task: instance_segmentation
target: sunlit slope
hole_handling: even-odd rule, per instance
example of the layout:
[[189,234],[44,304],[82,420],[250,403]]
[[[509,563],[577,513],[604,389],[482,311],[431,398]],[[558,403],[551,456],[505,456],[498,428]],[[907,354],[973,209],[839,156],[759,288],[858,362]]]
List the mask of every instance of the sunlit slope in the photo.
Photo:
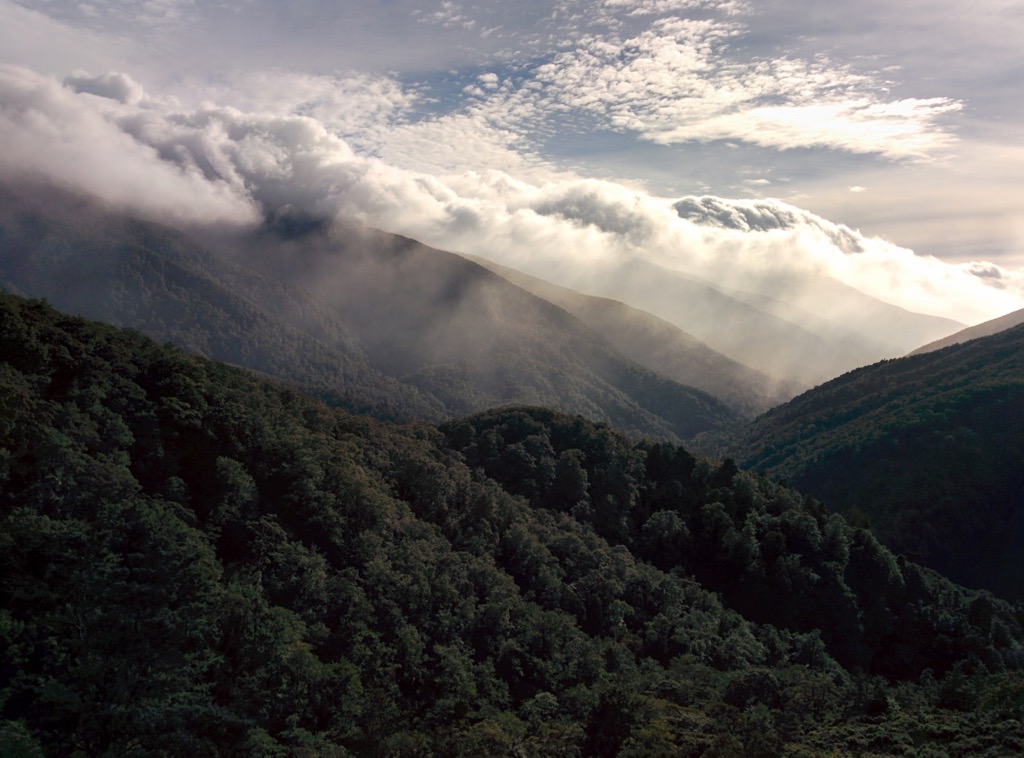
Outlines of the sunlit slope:
[[1015,599],[1024,596],[1024,378],[1024,324],[991,336],[932,352],[864,367],[808,392],[760,418],[743,430],[732,451],[743,465],[784,478],[843,513],[863,512],[886,544],[968,585],[988,588]]
[[[604,267],[595,264],[593,275],[581,275],[580,291],[617,300],[656,315],[729,357],[781,381],[812,386],[856,367],[903,354],[914,344],[961,328],[959,323],[917,314],[887,305],[830,279],[795,282],[789,277],[780,277],[779,297],[731,288],[724,283],[708,282],[644,260],[637,259]],[[813,308],[793,302],[818,302],[790,291],[791,287],[802,293],[817,286],[834,295]],[[878,328],[887,321],[892,325],[889,330]],[[888,339],[899,334],[898,342]],[[763,283],[771,290],[770,280]]]

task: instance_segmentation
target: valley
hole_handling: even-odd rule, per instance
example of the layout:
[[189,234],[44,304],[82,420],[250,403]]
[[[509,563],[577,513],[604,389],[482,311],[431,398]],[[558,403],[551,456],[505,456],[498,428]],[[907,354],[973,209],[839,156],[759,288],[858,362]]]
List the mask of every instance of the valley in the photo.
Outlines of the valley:
[[[800,361],[858,356],[868,343],[833,341],[791,323],[798,306],[714,289],[643,267],[613,299],[571,290],[486,260],[462,257],[359,225],[284,215],[247,231],[174,229],[57,188],[40,195],[7,186],[0,200],[0,459],[3,716],[0,745],[25,752],[438,755],[833,755],[837,745],[876,756],[931,750],[994,755],[1018,752],[1024,639],[1020,609],[1024,432],[1024,325],[925,353],[874,362],[807,389],[814,368],[772,376],[727,356],[743,345],[704,342],[657,313],[657,304],[731,302],[716,328],[762,327],[742,338]],[[626,303],[643,282],[662,293],[643,309]]]

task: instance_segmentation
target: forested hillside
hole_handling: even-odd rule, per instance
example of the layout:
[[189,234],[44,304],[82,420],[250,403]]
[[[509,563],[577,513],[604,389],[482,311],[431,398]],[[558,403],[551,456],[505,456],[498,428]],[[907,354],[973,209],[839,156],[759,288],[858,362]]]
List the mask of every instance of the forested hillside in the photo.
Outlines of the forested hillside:
[[436,427],[394,426],[337,410],[236,369],[160,346],[139,334],[66,317],[39,302],[2,295],[0,302],[0,745],[6,754],[102,755],[705,755],[951,754],[1004,755],[1022,752],[1024,633],[1020,610],[895,557],[871,536],[788,488],[668,444],[630,440],[602,425],[540,409],[507,409]]
[[752,417],[792,397],[806,387],[793,382],[783,383],[727,357],[674,325],[651,314],[611,299],[585,295],[477,257],[466,256],[515,284],[571,313],[588,326],[604,336],[623,355],[683,384],[699,388],[716,396],[738,410],[745,417]]
[[895,551],[922,562],[967,585],[987,588],[1016,601],[1024,598],[1024,428],[1024,325],[997,334],[932,352],[865,367],[818,387],[764,415],[744,430],[732,449],[741,464],[782,478],[823,500],[829,509],[868,520],[879,538]]
[[446,416],[441,402],[369,365],[356,334],[339,315],[298,286],[270,278],[217,256],[179,231],[100,207],[95,201],[58,188],[34,187],[32,193],[0,183],[0,288],[25,296],[42,297],[64,311],[136,329],[160,341],[169,341],[186,350],[265,373],[313,391],[329,392],[334,404],[392,419],[440,420]]
[[390,420],[436,421],[507,403],[537,403],[606,421],[629,433],[678,440],[731,425],[738,412],[709,394],[683,385],[623,357],[605,339],[572,316],[467,260],[396,236],[352,226],[332,229],[330,224],[282,214],[257,231],[206,236],[203,242],[174,229],[124,215],[59,188],[0,187],[0,287],[23,296],[41,297],[69,312],[137,329],[158,340],[169,341],[189,351],[285,379],[341,407]]

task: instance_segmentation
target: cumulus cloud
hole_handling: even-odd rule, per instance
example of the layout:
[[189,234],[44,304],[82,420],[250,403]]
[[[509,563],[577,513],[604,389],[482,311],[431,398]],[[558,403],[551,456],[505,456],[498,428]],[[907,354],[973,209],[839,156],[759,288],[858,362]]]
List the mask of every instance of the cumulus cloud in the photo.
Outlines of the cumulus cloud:
[[673,206],[680,217],[701,226],[728,229],[744,232],[762,232],[773,230],[814,229],[826,238],[843,253],[864,253],[863,237],[846,226],[833,223],[793,206],[775,200],[727,200],[711,196],[681,198]]
[[315,119],[330,131],[370,151],[377,147],[378,136],[390,126],[404,123],[419,100],[417,94],[405,88],[392,77],[354,72],[342,75],[310,74],[292,71],[270,70],[238,73],[212,83],[191,80],[182,89],[178,99],[187,99],[193,107],[208,102],[235,107],[242,111],[279,116],[307,116]]
[[[191,164],[169,161],[152,146],[141,141],[116,122],[119,108],[142,115],[137,102],[125,104],[120,101],[79,94],[69,87],[24,68],[0,65],[0,145],[0,167],[7,173],[34,171],[68,182],[108,200],[173,219],[211,222],[223,220],[241,222],[253,218],[253,211],[243,190],[224,181],[212,179]],[[121,95],[139,92],[133,82],[116,74],[99,78],[91,89]],[[88,86],[86,75],[77,75],[78,85]]]
[[65,78],[64,83],[75,92],[90,94],[115,100],[125,104],[138,104],[142,100],[144,93],[142,86],[126,74],[119,72],[112,72],[99,76],[92,76],[85,72],[79,71]]

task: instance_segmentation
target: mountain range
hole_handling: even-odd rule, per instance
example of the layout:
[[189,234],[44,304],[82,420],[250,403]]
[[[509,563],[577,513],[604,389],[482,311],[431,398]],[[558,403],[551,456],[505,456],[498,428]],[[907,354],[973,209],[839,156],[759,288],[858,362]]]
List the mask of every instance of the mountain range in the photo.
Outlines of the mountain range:
[[895,358],[959,325],[888,306],[838,282],[809,278],[715,285],[638,259],[578,275],[579,291],[484,259],[471,259],[351,222],[277,211],[255,228],[172,228],[54,186],[0,184],[0,287],[0,382],[0,749],[24,753],[479,755],[827,755],[839,745],[868,754],[1021,752],[1024,545],[1024,327],[1015,314],[952,336],[959,343]]
[[[762,283],[761,292],[722,287],[638,259],[594,266],[575,275],[582,290],[572,290],[483,259],[471,261],[386,233],[284,211],[273,215],[261,229],[238,232],[173,229],[107,208],[67,190],[25,182],[0,187],[0,217],[4,221],[0,274],[8,290],[47,298],[64,309],[134,328],[200,353],[293,381],[351,408],[372,409],[384,418],[436,420],[505,403],[536,403],[609,421],[630,432],[682,440],[727,428],[843,371],[909,350],[962,325],[890,306],[832,280],[788,277]],[[566,276],[558,266],[548,272],[553,280]]]
[[331,226],[315,220],[283,216],[252,232],[206,236],[203,240],[152,222],[126,216],[54,188],[31,192],[6,188],[0,213],[0,282],[11,292],[45,298],[68,311],[131,327],[195,352],[285,379],[352,410],[368,410],[384,418],[429,421],[508,403],[544,404],[612,423],[629,432],[665,439],[682,439],[733,424],[740,411],[700,390],[687,387],[621,355],[607,340],[565,311],[524,291],[475,263],[404,238],[354,226]]

